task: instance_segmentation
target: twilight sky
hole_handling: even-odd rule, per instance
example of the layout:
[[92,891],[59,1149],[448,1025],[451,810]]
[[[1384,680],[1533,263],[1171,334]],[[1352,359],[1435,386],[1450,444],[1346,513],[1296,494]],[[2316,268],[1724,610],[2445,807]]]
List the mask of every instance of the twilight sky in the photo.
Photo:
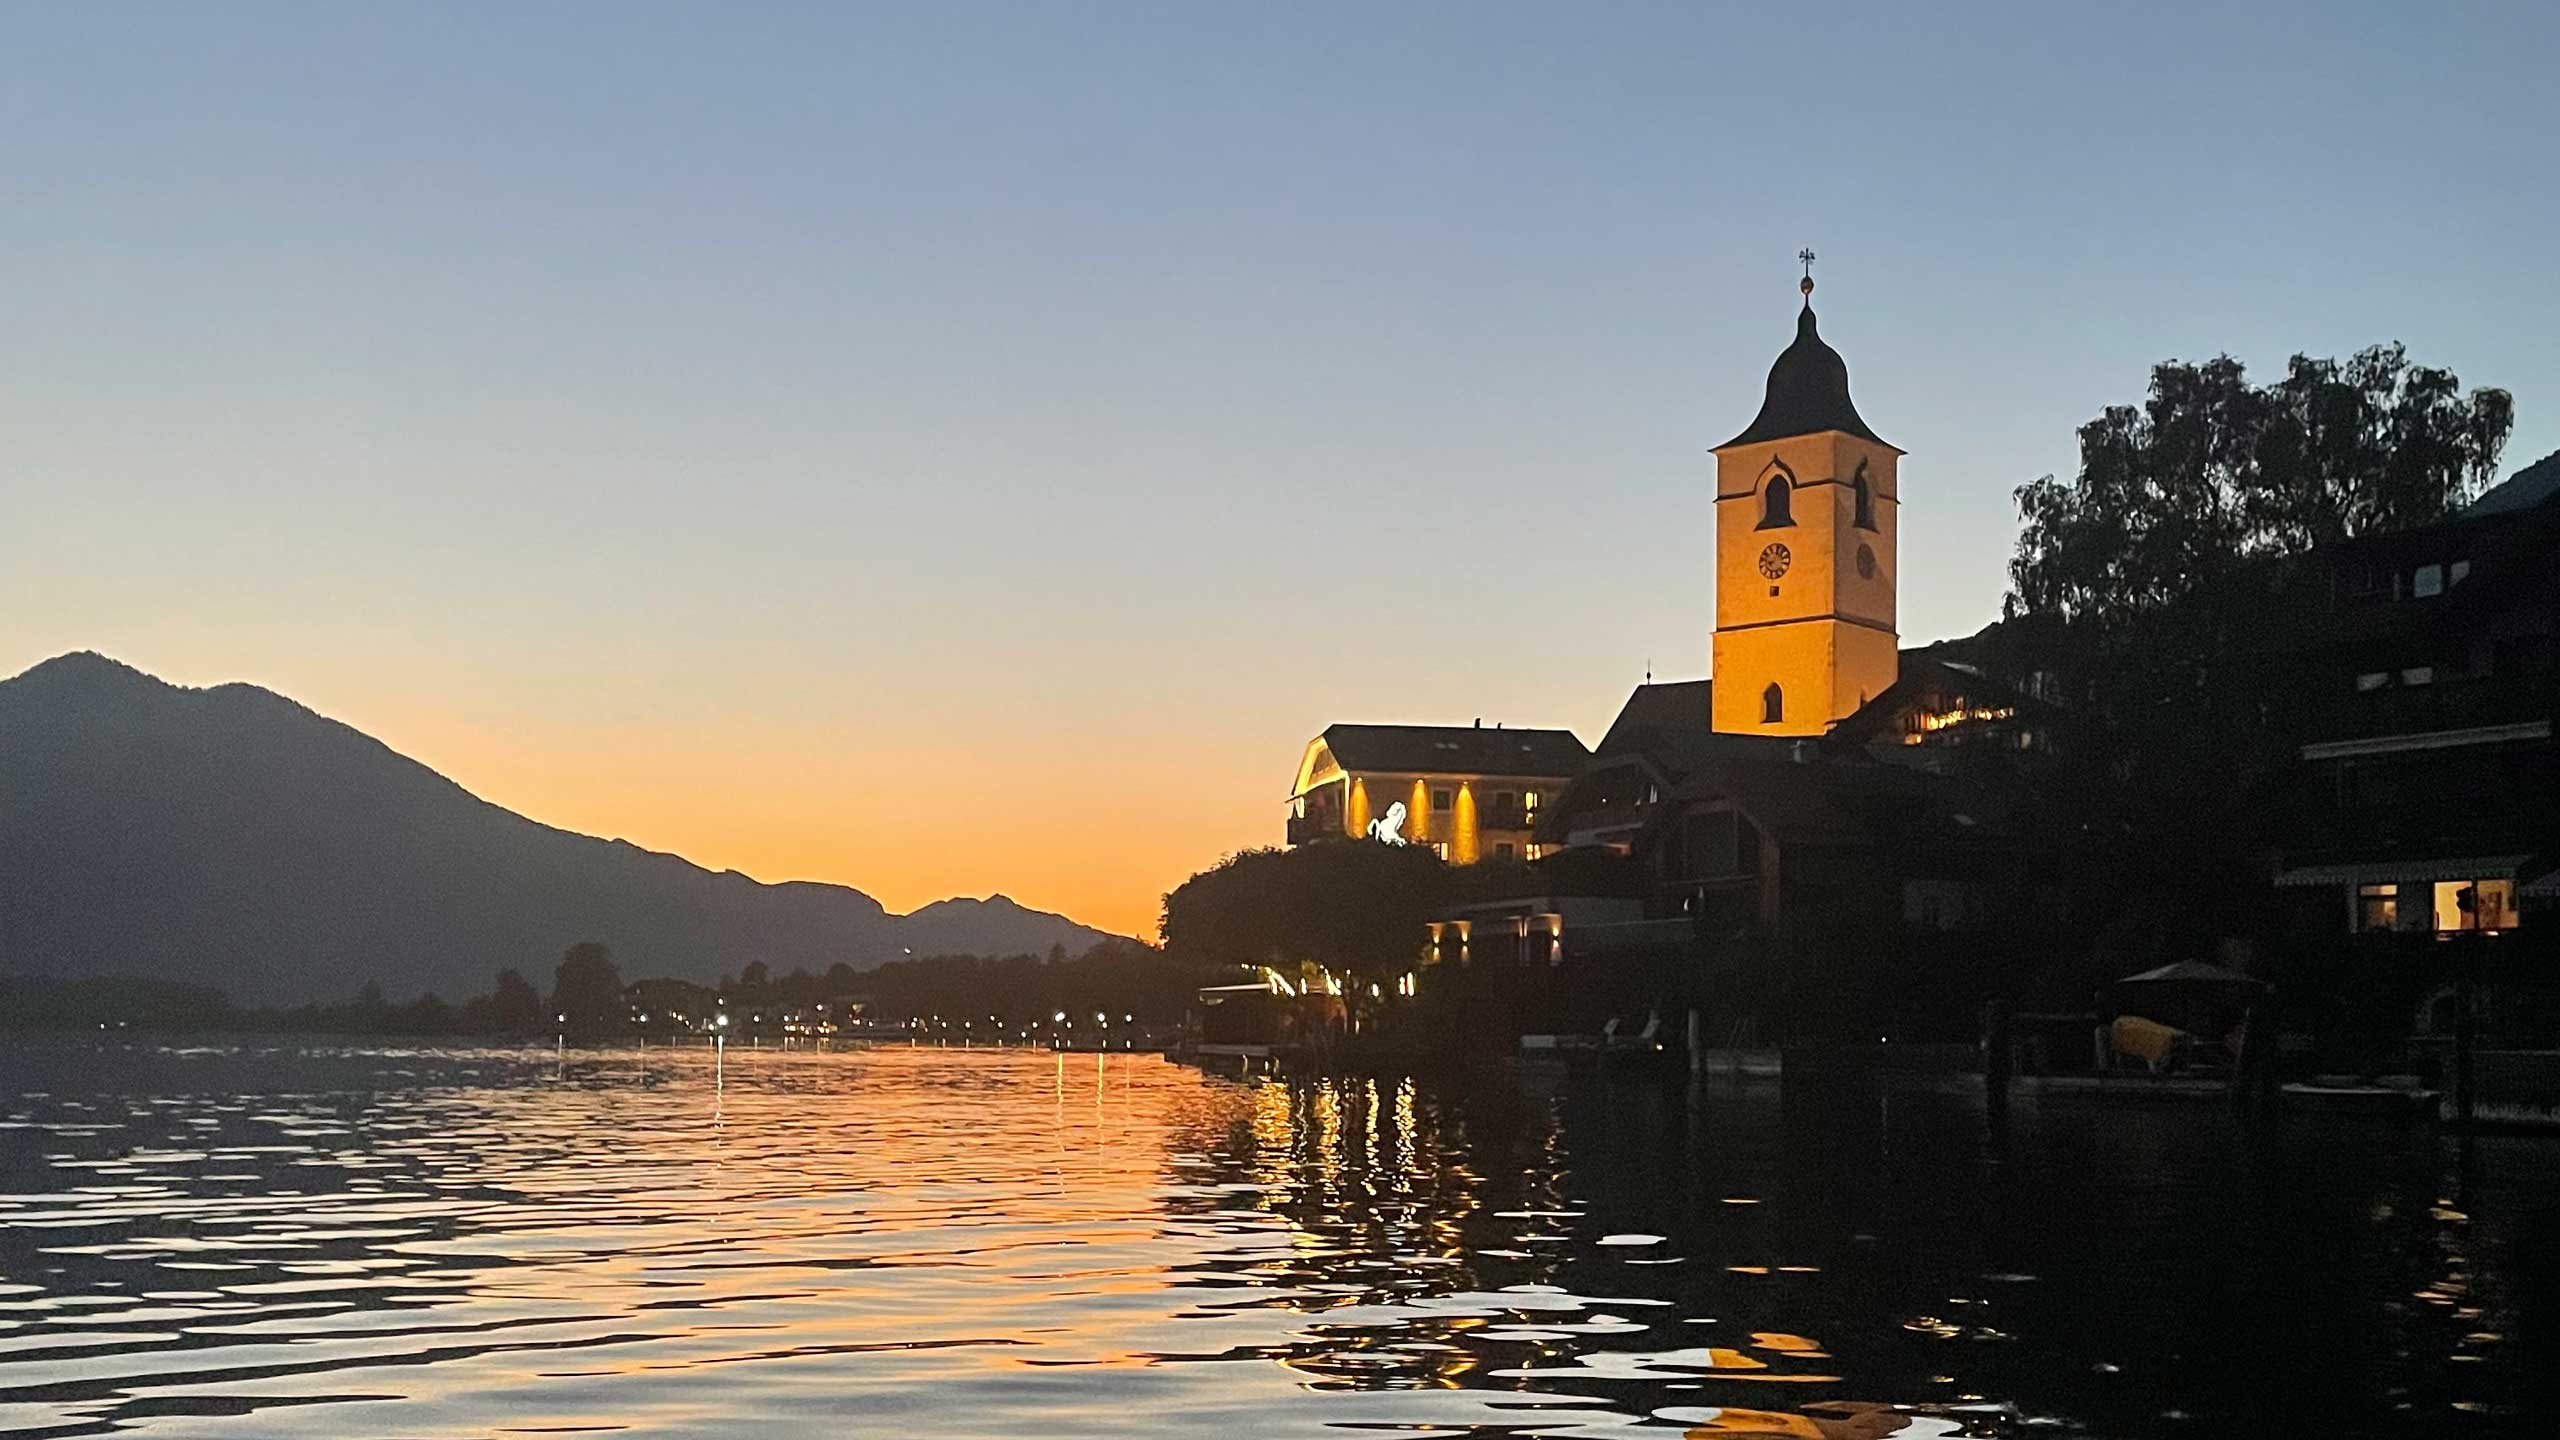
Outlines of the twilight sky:
[[1870,423],[1902,447],[1905,643],[1969,632],[1996,614],[2018,483],[2073,465],[2075,425],[2140,391],[2151,362],[2231,351],[2258,372],[2383,340],[2517,397],[2507,470],[2560,446],[2560,7],[1429,5],[961,5],[109,6],[13,8],[0,81],[0,675],[85,647],[186,684],[254,680],[349,722],[514,810],[758,875],[855,883],[896,908],[989,891],[1149,935],[1162,891],[1231,849],[1274,842],[1299,746],[1333,719],[1568,725],[1594,741],[1649,661],[1667,678],[1704,672],[1711,615],[1711,446],[1751,418],[1768,363],[1791,336],[1798,247],[1818,250],[1819,309]]

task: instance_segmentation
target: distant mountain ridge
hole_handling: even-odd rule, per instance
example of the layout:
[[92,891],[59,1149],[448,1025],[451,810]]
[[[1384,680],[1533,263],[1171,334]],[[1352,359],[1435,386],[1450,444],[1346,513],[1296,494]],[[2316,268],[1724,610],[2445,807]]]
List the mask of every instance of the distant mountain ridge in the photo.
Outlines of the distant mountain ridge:
[[765,883],[629,844],[558,830],[493,804],[360,732],[255,685],[180,688],[93,652],[73,652],[0,682],[0,975],[136,975],[217,984],[247,1004],[348,996],[370,980],[395,999],[433,990],[451,999],[485,990],[499,967],[516,967],[541,983],[568,944],[593,938],[612,946],[626,976],[667,975],[707,981],[761,959],[776,973],[843,962],[864,969],[905,954],[1082,951],[1107,934],[998,896],[940,901],[901,917],[855,888],[812,882]]

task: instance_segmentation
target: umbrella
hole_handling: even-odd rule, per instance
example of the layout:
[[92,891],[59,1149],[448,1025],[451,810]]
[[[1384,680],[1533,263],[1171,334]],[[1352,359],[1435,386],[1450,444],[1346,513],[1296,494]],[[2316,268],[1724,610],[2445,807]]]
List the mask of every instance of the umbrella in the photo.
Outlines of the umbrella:
[[2115,983],[2120,986],[2133,985],[2181,985],[2199,988],[2230,990],[2253,995],[2269,988],[2265,982],[2219,965],[2198,961],[2182,961],[2123,977]]
[[2174,1020],[2184,1028],[2214,1033],[2227,1024],[2232,1012],[2243,1009],[2262,997],[2270,987],[2264,982],[2219,965],[2198,961],[2181,961],[2121,978],[2112,986],[2118,1006],[2159,1021]]

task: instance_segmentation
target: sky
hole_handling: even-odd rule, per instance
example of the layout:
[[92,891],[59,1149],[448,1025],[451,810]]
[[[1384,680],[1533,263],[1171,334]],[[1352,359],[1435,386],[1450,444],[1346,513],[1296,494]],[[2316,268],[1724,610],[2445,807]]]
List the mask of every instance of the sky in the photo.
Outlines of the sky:
[[1299,750],[1332,721],[1566,725],[1594,742],[1634,683],[1704,674],[1712,616],[1712,446],[1746,424],[1793,325],[1798,248],[1816,249],[1817,307],[1870,425],[1901,447],[1904,643],[1969,633],[1997,614],[2020,483],[2073,468],[2075,426],[2140,394],[2153,362],[2233,353],[2258,373],[2384,341],[2516,398],[2507,470],[2560,447],[2560,93],[2547,83],[2560,6],[962,5],[29,6],[11,11],[0,99],[0,675],[89,648],[184,685],[250,680],[358,727],[512,810],[755,875],[852,883],[896,908],[988,892],[1151,936],[1164,890],[1236,849],[1276,843]]

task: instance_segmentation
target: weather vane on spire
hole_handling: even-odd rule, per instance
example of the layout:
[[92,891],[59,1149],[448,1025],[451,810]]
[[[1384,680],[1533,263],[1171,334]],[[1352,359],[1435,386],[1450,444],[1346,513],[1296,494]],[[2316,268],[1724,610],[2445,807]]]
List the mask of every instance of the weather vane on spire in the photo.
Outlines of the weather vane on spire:
[[1815,285],[1810,274],[1811,267],[1817,255],[1809,248],[1800,249],[1797,257],[1804,267],[1804,276],[1800,285],[1800,290],[1808,304]]

